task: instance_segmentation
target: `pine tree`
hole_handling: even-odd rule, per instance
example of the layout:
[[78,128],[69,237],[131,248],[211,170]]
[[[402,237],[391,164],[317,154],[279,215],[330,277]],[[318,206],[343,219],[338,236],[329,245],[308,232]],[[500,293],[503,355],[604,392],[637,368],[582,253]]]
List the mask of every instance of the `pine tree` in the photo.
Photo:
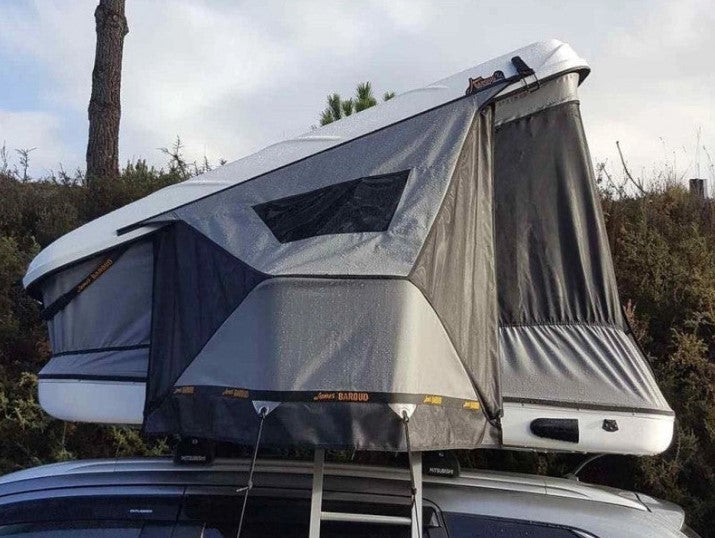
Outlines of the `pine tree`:
[[100,0],[95,12],[96,31],[97,37],[94,68],[92,75],[92,90],[88,109],[89,131],[86,158],[87,169],[86,176],[89,181],[93,178],[116,178],[119,174],[118,137],[121,111],[120,104],[121,69],[124,37],[129,32],[125,13],[125,0]]
[[[338,93],[333,93],[327,97],[327,106],[320,116],[320,125],[326,125],[333,122],[376,105],[378,103],[373,93],[370,81],[357,84],[355,97],[343,101]],[[387,101],[395,96],[395,91],[384,92],[383,101]]]

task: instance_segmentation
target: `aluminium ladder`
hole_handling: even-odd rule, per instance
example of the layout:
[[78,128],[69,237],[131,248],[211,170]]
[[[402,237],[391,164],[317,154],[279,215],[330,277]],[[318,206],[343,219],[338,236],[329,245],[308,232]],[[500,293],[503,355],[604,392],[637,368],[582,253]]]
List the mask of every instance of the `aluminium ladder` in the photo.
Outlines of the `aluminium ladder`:
[[421,452],[408,452],[412,493],[411,517],[407,517],[373,514],[338,512],[322,511],[325,449],[316,449],[315,453],[311,500],[309,538],[319,538],[321,521],[333,521],[363,523],[376,523],[392,525],[411,526],[411,538],[420,538],[422,534],[420,522],[422,515],[422,463]]

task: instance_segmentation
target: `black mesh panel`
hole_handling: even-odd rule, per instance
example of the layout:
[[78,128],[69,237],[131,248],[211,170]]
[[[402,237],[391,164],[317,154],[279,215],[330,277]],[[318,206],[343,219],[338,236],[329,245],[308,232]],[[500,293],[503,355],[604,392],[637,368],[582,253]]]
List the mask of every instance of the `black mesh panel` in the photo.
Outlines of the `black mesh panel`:
[[238,306],[253,288],[267,277],[229,254],[189,226],[183,223],[177,223],[159,232],[156,245],[153,309],[152,318],[152,345],[150,352],[146,412],[151,412],[172,389],[175,381],[219,327]]
[[253,206],[255,211],[281,243],[285,243],[322,235],[346,233],[371,232],[379,232],[387,230],[399,202],[410,171],[403,171],[398,173],[360,178]]

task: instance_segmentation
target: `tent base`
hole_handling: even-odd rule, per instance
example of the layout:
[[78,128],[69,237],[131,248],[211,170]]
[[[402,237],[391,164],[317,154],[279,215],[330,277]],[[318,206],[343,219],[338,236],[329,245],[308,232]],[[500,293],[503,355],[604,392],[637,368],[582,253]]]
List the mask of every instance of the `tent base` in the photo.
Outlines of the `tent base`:
[[[272,398],[258,397],[249,399],[250,389],[239,393],[230,388],[195,386],[171,395],[158,407],[147,412],[143,425],[143,433],[153,436],[163,436],[178,432],[180,436],[214,440],[242,445],[252,445],[259,421],[255,414],[259,407],[269,404],[272,408],[266,418],[261,446],[274,449],[313,448],[377,451],[409,451],[467,449],[497,445],[498,432],[479,409],[464,408],[447,401],[431,404],[407,404],[396,402],[362,401],[280,401],[281,394],[276,392]],[[407,446],[403,420],[399,417],[405,407],[411,407],[415,412],[409,411],[410,447]],[[362,394],[369,398],[369,393],[342,393],[338,394]]]
[[38,385],[39,404],[50,415],[61,420],[77,422],[142,425],[146,386],[144,382],[124,382],[74,379],[40,379]]
[[[503,448],[518,448],[548,451],[557,451],[630,454],[635,455],[652,455],[660,453],[667,449],[672,439],[674,419],[673,415],[649,412],[579,409],[528,403],[504,402],[504,413],[501,420]],[[578,426],[578,442],[563,441],[537,436],[532,431],[532,422],[538,419],[576,419]]]
[[[660,453],[667,449],[672,439],[674,419],[673,415],[643,412],[574,409],[530,403],[504,402],[504,415],[501,420],[503,448],[555,451],[651,455]],[[71,379],[40,379],[38,388],[40,404],[50,415],[61,420],[96,423],[142,425],[143,412],[146,387],[144,383]],[[579,442],[574,443],[539,437],[531,431],[531,422],[539,418],[560,419],[577,419],[579,429]],[[604,420],[616,420],[618,431],[604,431]]]

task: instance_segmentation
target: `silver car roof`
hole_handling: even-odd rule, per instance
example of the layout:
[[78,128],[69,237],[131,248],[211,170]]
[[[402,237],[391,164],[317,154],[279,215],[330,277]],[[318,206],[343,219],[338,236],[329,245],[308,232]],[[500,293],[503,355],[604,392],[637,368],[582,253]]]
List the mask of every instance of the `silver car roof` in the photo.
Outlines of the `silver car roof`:
[[[424,497],[445,512],[459,512],[568,525],[600,536],[642,536],[649,531],[652,536],[683,536],[678,532],[684,521],[683,511],[676,505],[631,492],[567,479],[536,475],[481,470],[462,472],[458,478],[424,476]],[[139,485],[146,486],[179,485],[195,487],[241,485],[248,469],[249,461],[232,459],[217,459],[213,464],[200,466],[176,465],[170,458],[145,458],[141,459],[85,460],[59,463],[23,470],[0,477],[0,503],[13,496],[79,486],[92,488]],[[329,463],[325,465],[326,490],[349,490],[365,494],[385,495],[408,494],[409,471],[405,468],[367,465]],[[270,487],[283,486],[309,490],[312,471],[312,461],[258,460],[256,485]]]

